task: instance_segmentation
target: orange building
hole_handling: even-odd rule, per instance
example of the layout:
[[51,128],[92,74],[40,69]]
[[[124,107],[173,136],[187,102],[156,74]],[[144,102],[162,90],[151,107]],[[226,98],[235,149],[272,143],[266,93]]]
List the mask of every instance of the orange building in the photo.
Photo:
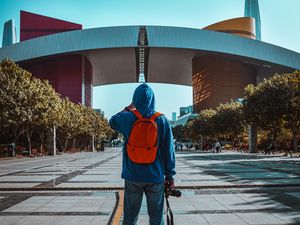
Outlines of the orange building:
[[[221,55],[219,56],[211,56],[202,56],[193,58],[192,72],[193,98],[194,108],[197,113],[203,109],[213,108],[232,99],[236,99],[242,97],[245,86],[256,83],[256,78],[257,70],[252,66]],[[204,30],[209,30],[227,33],[247,38],[254,39],[256,38],[255,31],[255,22],[254,18],[248,17],[244,17],[240,18],[237,18],[224,21],[205,27]]]

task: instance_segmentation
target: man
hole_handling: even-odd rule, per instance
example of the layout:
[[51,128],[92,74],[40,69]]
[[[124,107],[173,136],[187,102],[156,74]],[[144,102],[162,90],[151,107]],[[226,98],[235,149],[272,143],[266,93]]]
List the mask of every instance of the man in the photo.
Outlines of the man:
[[217,153],[221,152],[221,145],[219,140],[216,140],[215,145],[216,153],[219,154]]
[[109,122],[111,127],[115,130],[123,134],[125,139],[125,143],[123,149],[123,154],[122,177],[125,181],[124,210],[123,225],[135,225],[137,222],[144,192],[146,196],[148,213],[150,220],[150,225],[163,225],[164,185],[174,187],[175,163],[175,155],[173,143],[173,137],[171,128],[167,119],[164,115],[161,115],[155,119],[157,125],[158,133],[157,145],[158,145],[157,153],[154,161],[149,164],[139,164],[134,162],[128,157],[126,145],[128,141],[134,123],[138,119],[132,111],[135,107],[144,118],[149,118],[155,114],[155,99],[153,91],[147,84],[144,83],[137,87],[134,93],[132,103],[122,111],[112,117]]

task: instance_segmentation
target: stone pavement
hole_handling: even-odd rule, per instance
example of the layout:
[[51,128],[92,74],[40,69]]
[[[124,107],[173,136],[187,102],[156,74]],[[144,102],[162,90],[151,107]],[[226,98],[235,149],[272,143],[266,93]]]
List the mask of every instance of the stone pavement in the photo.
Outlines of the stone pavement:
[[[272,225],[281,224],[300,224],[300,159],[257,155],[251,155],[231,152],[218,154],[206,153],[180,152],[177,155],[177,174],[175,178],[177,186],[184,187],[181,198],[170,197],[170,205],[175,215],[175,224],[185,225],[194,224],[214,224],[218,225],[235,224],[268,224]],[[120,178],[121,168],[121,150],[112,148],[104,152],[65,154],[61,156],[25,159],[7,160],[0,161],[0,225],[9,225],[43,224],[82,225],[110,224],[116,204],[116,191],[102,191],[103,187],[119,188],[123,187],[123,182]],[[139,225],[148,224],[147,208],[144,200],[138,223]],[[99,188],[99,190],[89,190],[89,188]]]

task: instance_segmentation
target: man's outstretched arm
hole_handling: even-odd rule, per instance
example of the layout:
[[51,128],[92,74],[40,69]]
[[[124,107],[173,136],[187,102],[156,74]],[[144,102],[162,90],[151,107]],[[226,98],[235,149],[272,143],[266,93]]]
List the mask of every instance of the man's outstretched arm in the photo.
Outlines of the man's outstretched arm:
[[127,112],[135,108],[134,107],[133,103],[132,102],[131,104],[124,108],[123,110],[111,117],[110,121],[109,119],[109,123],[111,127],[111,128],[119,132],[119,133],[123,133],[122,124],[122,118],[121,120],[122,114],[123,112]]

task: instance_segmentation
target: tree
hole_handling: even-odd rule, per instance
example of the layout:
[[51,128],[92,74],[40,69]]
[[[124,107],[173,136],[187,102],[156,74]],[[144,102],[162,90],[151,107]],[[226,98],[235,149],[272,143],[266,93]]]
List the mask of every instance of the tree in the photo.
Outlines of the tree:
[[60,110],[60,98],[59,96],[48,82],[48,81],[41,80],[34,77],[27,71],[21,68],[11,60],[6,59],[1,62],[0,70],[1,74],[0,79],[1,86],[0,91],[1,99],[0,103],[1,107],[0,115],[3,128],[9,130],[13,130],[13,142],[17,142],[18,138],[21,134],[25,134],[28,142],[28,147],[30,154],[32,145],[31,140],[33,132],[39,132],[40,142],[40,148],[43,148],[43,142],[45,135],[45,130],[53,126],[53,124],[57,123]]
[[224,104],[220,104],[216,109],[216,113],[212,118],[212,123],[216,133],[221,136],[227,139],[234,141],[234,137],[235,138],[242,134],[242,133],[244,129],[242,104],[238,102],[234,102],[233,101]]
[[70,102],[67,98],[61,99],[59,94],[51,87],[48,81],[38,79],[34,77],[27,71],[21,68],[11,60],[5,59],[0,64],[0,124],[1,132],[8,136],[13,133],[11,141],[15,143],[22,134],[25,134],[28,142],[28,147],[31,155],[32,141],[32,136],[38,135],[40,140],[40,149],[43,149],[44,140],[47,132],[55,126],[57,127],[58,139],[62,149],[66,151],[69,141],[73,140],[72,145],[73,148],[78,147],[89,146],[93,136],[100,140],[105,139],[112,135],[112,131],[108,124],[108,121],[101,115],[95,112],[92,108]]
[[49,82],[45,80],[41,80],[39,83],[39,88],[40,94],[38,95],[41,99],[39,101],[39,108],[36,112],[36,119],[34,124],[39,135],[40,141],[40,149],[43,149],[44,141],[47,132],[55,126],[57,127],[60,124],[62,115],[61,113],[62,109],[62,101],[59,95],[53,88],[49,83]]
[[284,114],[284,119],[286,122],[285,127],[291,130],[292,134],[293,144],[293,150],[296,151],[297,149],[297,136],[300,132],[300,71],[295,71],[294,73],[290,74],[286,74],[282,75],[287,79],[287,96],[286,94],[287,100],[287,111],[285,115]]
[[61,110],[62,115],[60,123],[57,129],[57,135],[58,141],[61,147],[62,151],[66,151],[70,140],[72,138],[78,134],[78,125],[82,120],[81,116],[79,112],[79,108],[67,98],[63,98],[65,99],[62,99],[62,112]]
[[[212,109],[205,109],[207,110],[202,110],[199,115],[198,120],[197,118],[194,122],[193,131],[194,132],[198,133],[198,135],[208,136],[215,136],[216,132],[213,126],[212,119],[216,114],[216,110]],[[197,134],[195,134],[196,135],[197,137]]]
[[21,68],[17,65],[11,60],[6,59],[1,62],[0,67],[0,122],[1,130],[7,133],[11,131],[12,135],[12,140],[15,144],[18,139],[25,131],[24,127],[26,122],[32,117],[32,112],[28,110],[27,106],[29,101],[30,101],[28,93],[30,89],[31,74]]
[[181,125],[177,126],[172,128],[173,135],[177,141],[182,141],[184,137],[183,132],[184,134],[184,127]]
[[276,142],[279,131],[284,127],[287,120],[289,125],[294,131],[299,130],[298,124],[299,120],[299,106],[298,102],[299,90],[299,72],[295,72],[294,74],[287,74],[279,75],[277,74],[270,78],[265,80],[256,86],[252,85],[248,85],[245,89],[245,103],[244,105],[245,117],[248,123],[257,125],[261,129],[270,131],[273,138],[273,142],[276,147]]

